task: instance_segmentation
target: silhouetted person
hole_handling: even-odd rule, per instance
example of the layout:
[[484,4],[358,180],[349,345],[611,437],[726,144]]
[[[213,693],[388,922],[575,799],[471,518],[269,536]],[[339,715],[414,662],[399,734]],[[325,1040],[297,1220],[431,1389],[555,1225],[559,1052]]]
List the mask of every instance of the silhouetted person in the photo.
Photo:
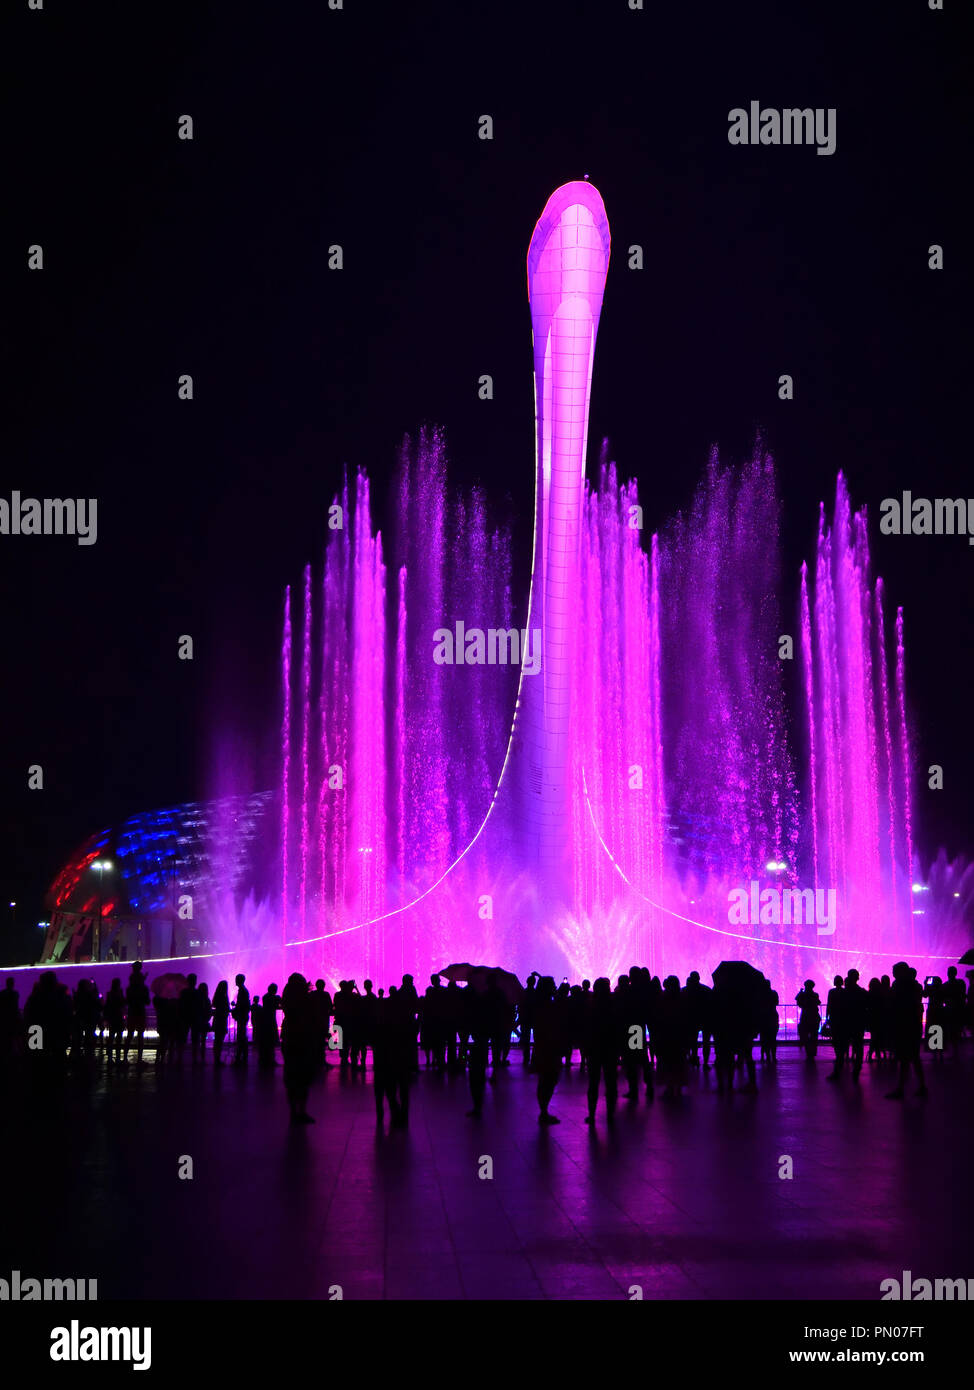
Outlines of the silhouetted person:
[[70,999],[71,1013],[70,1046],[70,1060],[76,1063],[80,1059],[82,1048],[81,1030],[78,1004],[83,1002],[87,989],[87,981],[82,978],[78,982],[74,994]]
[[638,1100],[639,1077],[645,1049],[632,1044],[645,1043],[642,1021],[636,995],[631,986],[628,975],[620,975],[612,996],[616,1020],[616,1030],[620,1047],[619,1058],[627,1084],[624,1098],[631,1101]]
[[494,1066],[506,1067],[510,1065],[509,1055],[511,1050],[512,1038],[516,1024],[516,1005],[502,991],[502,1002],[499,1006],[500,1018],[500,1031],[498,1041],[499,1053],[494,1051]]
[[769,981],[761,999],[759,1033],[761,1059],[771,1065],[777,1065],[777,1040],[780,1029],[779,1006],[779,995]]
[[214,1065],[223,1065],[222,1051],[227,1036],[231,1011],[227,980],[221,980],[217,985],[213,995],[212,1012],[214,1041],[213,1045]]
[[649,1039],[648,1043],[650,1056],[654,1065],[656,1060],[655,1027],[663,991],[661,982],[658,976],[652,976],[647,987]]
[[[634,1015],[643,1030],[644,1047],[639,1054],[647,1101],[652,1101],[654,1097],[654,1078],[652,1044],[652,1033],[658,1005],[658,995],[654,990],[649,968],[641,967],[637,969],[636,981],[629,986],[633,1001]],[[707,992],[709,1009],[709,989]]]
[[350,994],[350,1004],[348,1012],[348,1025],[350,1032],[348,1057],[350,1068],[353,1072],[360,1069],[364,1070],[364,1059],[361,1055],[363,1047],[363,999],[355,981],[351,979],[348,983]]
[[189,1008],[192,1062],[205,1062],[206,1037],[209,1029],[212,1010],[207,984],[204,982],[199,984],[194,992]]
[[473,1108],[466,1114],[475,1118],[481,1115],[485,1090],[488,1053],[492,1023],[490,1003],[488,998],[486,981],[479,977],[462,991],[463,1005],[462,1031],[464,1036],[469,1038],[468,1075]]
[[339,989],[334,998],[334,1020],[336,1029],[339,1030],[339,1047],[340,1065],[343,1069],[349,1066],[353,1046],[357,1046],[357,1012],[359,997],[354,991],[354,980],[340,980]]
[[[283,1008],[283,1001],[279,995],[276,983],[271,983],[263,996],[259,1021],[259,1037],[257,1023],[254,1024],[254,1038],[258,1054],[258,1064],[264,1068],[272,1068],[276,1066],[276,1049],[280,1039],[277,1018],[277,1012]],[[313,1017],[316,1012],[313,995],[311,995],[311,1008]]]
[[258,1064],[259,1062],[259,1043],[263,1018],[261,1000],[259,995],[255,994],[251,998],[250,1014],[253,1048],[258,1051]]
[[491,1051],[492,1065],[495,1072],[498,1066],[506,1065],[505,1042],[504,1034],[508,1024],[508,1008],[506,998],[495,974],[491,973],[488,979],[486,997],[490,1020]]
[[[852,1050],[852,1072],[853,1080],[857,1080],[863,1064],[864,1038],[869,1016],[869,1000],[867,992],[859,985],[859,971],[852,969],[848,972],[842,994],[842,1008],[847,1041]],[[837,1066],[840,1070],[844,1058],[837,1058]]]
[[655,1033],[658,1079],[664,1082],[663,1099],[676,1098],[680,1095],[685,1078],[684,1073],[688,1030],[679,979],[673,974],[664,979],[662,996],[658,1003]]
[[957,966],[948,967],[947,979],[943,985],[945,1044],[949,1044],[954,1054],[957,1054],[963,1031],[967,1004],[967,993],[964,983],[958,976]]
[[814,987],[814,981],[806,980],[797,995],[795,1001],[799,1009],[798,1032],[799,1042],[805,1053],[807,1063],[814,1062],[816,1056],[820,1023],[820,1010],[821,1002]]
[[537,979],[536,971],[531,973],[526,983],[524,994],[518,1004],[518,1024],[524,1064],[529,1066],[531,1059],[531,1041],[533,1022],[533,1010]]
[[452,1073],[457,1071],[459,1066],[459,1034],[463,1026],[463,993],[456,982],[451,981],[447,986],[445,996],[440,1005],[443,1012],[443,1024],[446,1047],[446,1068]]
[[101,1017],[101,1001],[95,981],[82,979],[78,983],[74,1003],[75,1033],[75,1043],[78,1056],[88,1059],[94,1058],[96,1043],[96,1033]]
[[137,961],[133,963],[129,981],[126,991],[126,1011],[128,1023],[128,1034],[126,1056],[130,1046],[135,1045],[137,1049],[137,1066],[142,1067],[143,1061],[144,1035],[150,998],[149,989],[144,977],[142,963]]
[[178,1016],[177,1045],[179,1056],[183,1054],[192,1030],[194,1006],[197,986],[197,977],[194,972],[187,976],[186,984],[180,992],[178,1002]]
[[589,1075],[587,1095],[588,1111],[585,1123],[594,1124],[599,1094],[600,1079],[604,1078],[607,1120],[611,1124],[614,1118],[618,1093],[617,1065],[621,1049],[625,1044],[619,1033],[618,1011],[612,995],[610,980],[606,977],[599,977],[595,982],[592,992],[585,1000],[586,1009],[582,1048]]
[[157,1034],[156,1065],[161,1066],[172,1059],[177,1043],[179,1024],[179,1000],[167,998],[163,995],[158,994],[153,996],[152,1002],[155,1013]]
[[312,1005],[315,1022],[315,1046],[316,1066],[320,1068],[330,1066],[327,1056],[331,1026],[330,1022],[333,1008],[331,995],[326,988],[325,979],[317,979],[312,997]]
[[427,1067],[435,1066],[438,1070],[444,1068],[446,1046],[444,1013],[446,992],[438,975],[431,975],[430,984],[425,991],[422,1005],[420,1039]]
[[316,1066],[316,1017],[308,982],[302,974],[295,972],[290,976],[282,994],[284,1017],[281,1033],[281,1045],[284,1062],[284,1083],[290,1109],[292,1123],[308,1124],[315,1122],[307,1111],[307,1101]]
[[358,1002],[358,1060],[359,1070],[365,1071],[367,1050],[371,1046],[373,1029],[376,1017],[377,997],[375,993],[372,980],[366,979],[363,983],[363,993]]
[[572,1018],[572,1006],[570,985],[566,977],[556,988],[555,999],[559,1029],[563,1044],[563,1056],[561,1060],[570,1069],[572,1054],[571,1028]]
[[712,997],[715,1049],[715,1064],[718,1082],[718,1094],[723,1094],[725,1087],[733,1092],[733,1079],[736,1066],[742,1064],[747,1068],[748,1080],[743,1089],[750,1092],[757,1092],[755,1065],[753,1058],[753,1039],[759,1027],[760,996],[755,985],[741,987],[722,979],[715,982]]
[[826,1080],[833,1081],[838,1079],[843,1061],[848,1050],[849,1043],[843,995],[843,976],[836,975],[827,996],[826,1019],[835,1059],[832,1072],[827,1075]]
[[536,990],[534,1025],[534,1062],[538,1077],[537,1096],[539,1107],[539,1123],[546,1125],[559,1123],[558,1118],[550,1113],[549,1106],[555,1090],[566,1045],[565,1033],[566,1021],[561,1004],[555,998],[555,983],[553,977],[547,976],[539,979]]
[[372,1051],[377,1125],[382,1126],[384,1119],[384,1102],[388,1100],[392,1124],[397,1127],[405,1127],[408,1123],[408,1102],[411,1067],[415,1044],[415,1016],[411,997],[399,990],[396,995],[377,1003],[373,1021]]
[[[39,976],[26,1002],[24,1010],[24,1022],[28,1043],[27,1055],[34,1080],[42,1086],[59,1084],[64,1078],[66,1062],[66,1050],[71,1040],[72,1022],[71,1003],[66,988],[60,985],[54,971],[44,971]],[[32,1032],[39,1027],[40,1033]]]
[[881,991],[881,984],[878,977],[872,977],[867,990],[867,1024],[870,1041],[866,1061],[883,1060],[886,1052],[886,1045],[884,1033],[885,1015],[886,1010]]
[[882,1035],[886,1057],[891,1060],[893,1055],[892,1032],[892,1000],[891,977],[883,974],[880,979],[879,1001],[881,1006],[882,1030]]
[[585,1041],[585,1021],[590,993],[586,994],[579,983],[571,986],[567,1003],[567,1020],[568,1042],[566,1056],[570,1066],[575,1050],[579,1052],[579,1066],[580,1074],[586,1071]]
[[935,976],[925,982],[922,992],[923,996],[928,999],[924,1034],[927,1047],[934,1052],[935,1057],[942,1059],[944,1050],[946,1011],[942,978]]
[[121,979],[117,977],[113,979],[103,1006],[103,1017],[105,1026],[106,1044],[105,1052],[108,1064],[123,1065],[122,1036],[125,1020],[125,997],[122,990]]
[[19,1005],[19,995],[15,987],[15,978],[8,977],[3,990],[0,994],[0,1068],[7,1069],[20,1051],[22,1035],[22,1020]]
[[234,1054],[234,1064],[245,1065],[247,1060],[248,1042],[247,1029],[250,1013],[250,993],[245,984],[245,975],[241,973],[235,977],[235,983],[237,987],[237,994],[232,1011],[236,1026],[236,1038]]
[[412,1031],[411,1060],[411,1071],[418,1073],[419,1069],[418,1054],[418,1026],[419,998],[411,974],[404,974],[402,978],[402,985],[399,991],[401,997],[400,1004],[410,1018],[409,1026]]
[[923,1033],[923,1009],[922,990],[915,978],[915,974],[905,962],[898,962],[893,968],[893,977],[890,1000],[891,1006],[890,1027],[893,1052],[899,1067],[898,1085],[886,1098],[903,1099],[906,1076],[911,1066],[915,1072],[919,1083],[917,1094],[924,1097],[927,1093],[920,1056]]
[[702,1039],[704,1068],[709,1070],[711,1045],[710,1010],[710,996],[712,991],[701,983],[699,973],[694,971],[689,974],[683,991],[689,1039],[688,1060],[691,1066],[700,1066],[699,1046]]

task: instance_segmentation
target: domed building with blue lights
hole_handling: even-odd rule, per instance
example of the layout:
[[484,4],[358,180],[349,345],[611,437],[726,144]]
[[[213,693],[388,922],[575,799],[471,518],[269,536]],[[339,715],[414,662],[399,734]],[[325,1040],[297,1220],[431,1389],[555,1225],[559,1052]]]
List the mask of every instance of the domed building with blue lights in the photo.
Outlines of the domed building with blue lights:
[[274,794],[267,792],[203,802],[193,802],[143,813],[93,834],[59,872],[45,900],[50,914],[41,960],[45,964],[120,961],[182,956],[219,949],[220,923],[225,902],[262,888],[259,847],[267,841],[262,833]]

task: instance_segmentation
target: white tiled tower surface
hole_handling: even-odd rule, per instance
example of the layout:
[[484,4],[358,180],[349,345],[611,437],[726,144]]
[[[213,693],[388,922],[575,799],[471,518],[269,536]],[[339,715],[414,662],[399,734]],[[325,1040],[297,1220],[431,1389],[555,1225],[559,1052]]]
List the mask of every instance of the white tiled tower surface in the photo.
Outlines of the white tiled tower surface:
[[580,532],[593,358],[610,252],[609,226],[601,196],[589,182],[573,181],[558,188],[548,200],[531,239],[527,261],[528,287],[533,329],[536,418],[536,518],[529,626],[542,632],[541,674],[522,677],[518,726],[519,838],[524,849],[535,852],[541,890],[555,893],[560,882],[571,892],[572,795],[569,726],[572,696],[574,629],[579,613],[578,583]]

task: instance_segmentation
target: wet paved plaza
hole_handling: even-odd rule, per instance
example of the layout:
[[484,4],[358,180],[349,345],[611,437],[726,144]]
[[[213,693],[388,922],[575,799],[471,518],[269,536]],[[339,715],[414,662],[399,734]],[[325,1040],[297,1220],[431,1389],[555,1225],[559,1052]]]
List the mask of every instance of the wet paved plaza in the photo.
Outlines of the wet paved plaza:
[[552,1108],[562,1123],[539,1127],[533,1084],[517,1053],[489,1086],[482,1119],[469,1120],[467,1078],[422,1071],[412,1087],[409,1129],[377,1131],[371,1074],[347,1076],[334,1066],[315,1082],[309,1106],[315,1126],[291,1126],[280,1073],[206,1065],[105,1073],[100,1061],[90,1080],[73,1073],[54,1096],[9,1095],[2,1155],[4,1210],[0,1231],[0,1275],[97,1278],[99,1298],[326,1298],[336,1284],[346,1299],[626,1299],[636,1283],[646,1298],[879,1299],[881,1281],[910,1269],[914,1277],[969,1278],[974,1209],[970,1171],[974,1056],[926,1063],[930,1098],[886,1101],[894,1073],[889,1065],[864,1066],[860,1085],[826,1083],[830,1054],[809,1069],[794,1050],[781,1049],[776,1070],[758,1067],[759,1094],[717,1097],[712,1072],[695,1074],[680,1101],[621,1102],[613,1129],[607,1128],[602,1101],[594,1130],[585,1124],[585,1081],[575,1068],[562,1076]]

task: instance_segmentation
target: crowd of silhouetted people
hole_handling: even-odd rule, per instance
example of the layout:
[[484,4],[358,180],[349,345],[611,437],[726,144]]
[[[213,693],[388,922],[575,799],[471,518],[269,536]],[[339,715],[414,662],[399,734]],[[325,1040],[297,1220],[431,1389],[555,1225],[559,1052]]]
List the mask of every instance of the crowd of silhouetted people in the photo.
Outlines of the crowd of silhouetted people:
[[[513,1045],[536,1078],[540,1124],[559,1123],[550,1108],[561,1071],[577,1063],[587,1077],[588,1123],[594,1123],[600,1094],[611,1122],[623,1082],[625,1101],[678,1098],[695,1068],[714,1069],[717,1093],[758,1090],[754,1044],[765,1067],[777,1064],[780,997],[764,977],[741,962],[721,965],[710,988],[693,971],[683,985],[675,974],[662,980],[636,965],[613,984],[605,977],[572,985],[532,973],[523,989],[506,971],[473,968],[464,984],[435,975],[421,996],[410,974],[387,990],[343,979],[335,993],[297,973],[252,997],[243,974],[235,976],[233,999],[226,979],[210,990],[192,974],[153,995],[140,962],[134,963],[126,985],[117,977],[103,998],[93,980],[80,979],[73,995],[52,969],[41,973],[22,1009],[13,976],[0,993],[0,1077],[10,1076],[22,1063],[41,1085],[102,1058],[108,1068],[156,1066],[202,1064],[247,1066],[252,1055],[260,1068],[282,1067],[292,1121],[312,1124],[306,1105],[315,1076],[332,1065],[352,1075],[372,1069],[377,1121],[383,1123],[387,1105],[393,1126],[408,1125],[410,1087],[420,1068],[467,1075],[473,1119],[482,1114],[488,1079],[510,1065]],[[863,988],[857,970],[835,977],[824,1004],[811,979],[798,991],[798,1044],[811,1064],[824,1043],[835,1059],[827,1080],[838,1082],[846,1071],[854,1083],[865,1063],[889,1063],[897,1072],[890,1099],[901,1099],[911,1070],[925,1096],[922,1055],[956,1055],[966,1030],[974,1031],[970,996],[955,967],[920,984],[915,969],[902,961]],[[155,1028],[147,1035],[151,1006]]]

